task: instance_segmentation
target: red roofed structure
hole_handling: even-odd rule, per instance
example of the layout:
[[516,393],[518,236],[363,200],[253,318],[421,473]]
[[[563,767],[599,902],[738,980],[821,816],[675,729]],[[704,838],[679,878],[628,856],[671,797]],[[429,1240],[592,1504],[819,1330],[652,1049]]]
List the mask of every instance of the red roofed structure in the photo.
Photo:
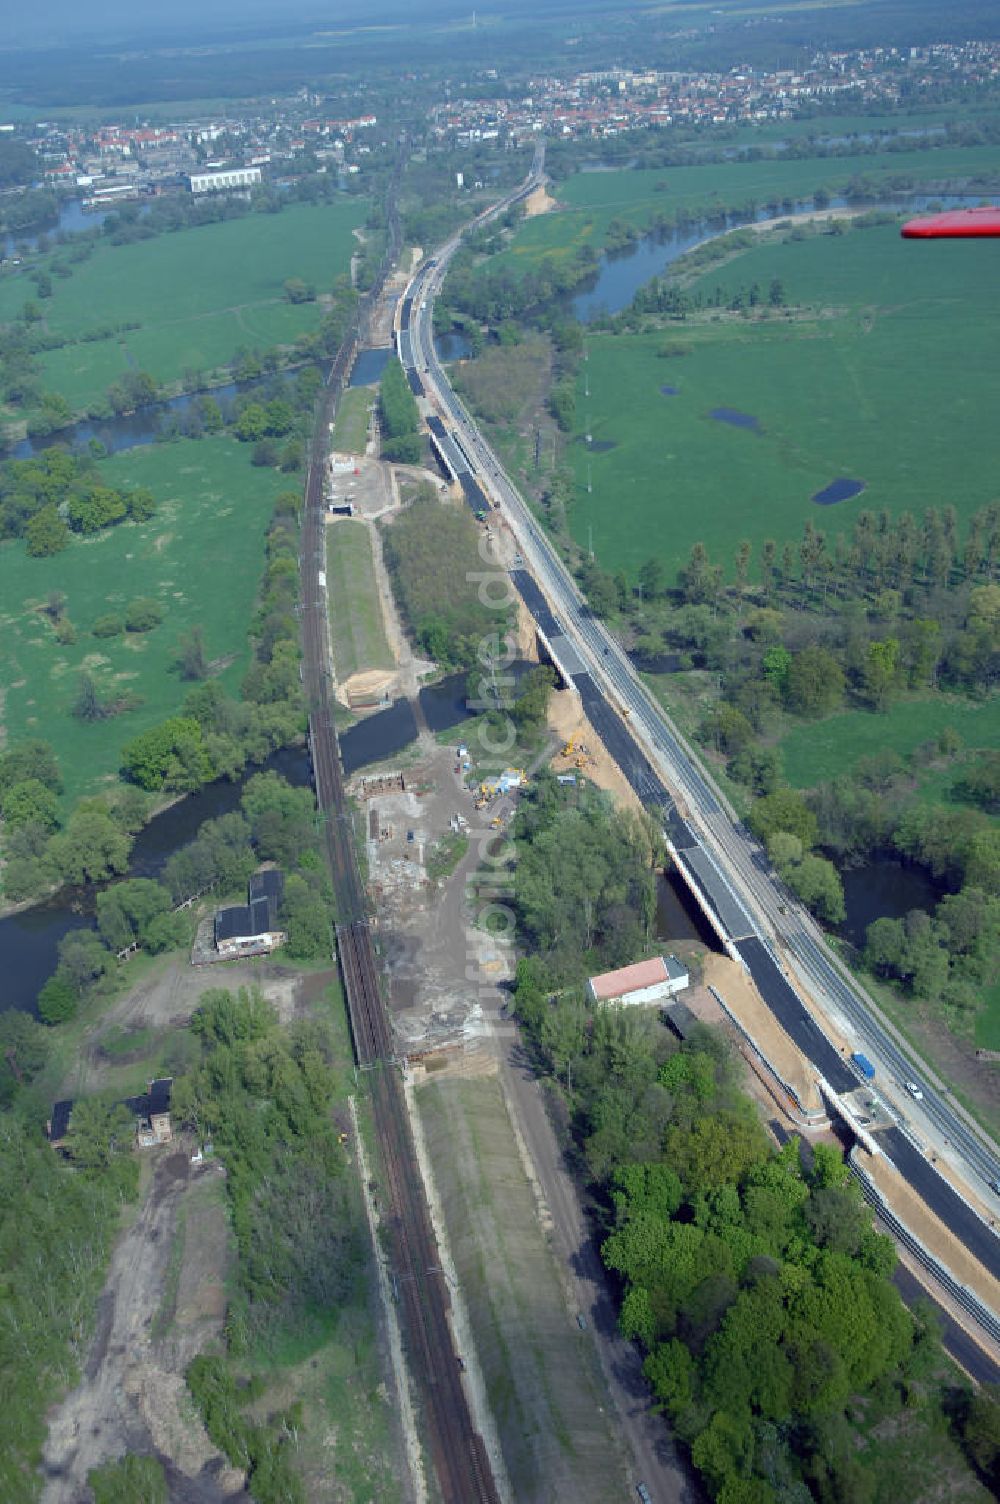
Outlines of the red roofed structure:
[[659,956],[589,979],[587,986],[588,996],[593,1003],[624,1005],[649,1004],[674,995],[689,985],[689,975],[677,958],[671,955],[665,957]]

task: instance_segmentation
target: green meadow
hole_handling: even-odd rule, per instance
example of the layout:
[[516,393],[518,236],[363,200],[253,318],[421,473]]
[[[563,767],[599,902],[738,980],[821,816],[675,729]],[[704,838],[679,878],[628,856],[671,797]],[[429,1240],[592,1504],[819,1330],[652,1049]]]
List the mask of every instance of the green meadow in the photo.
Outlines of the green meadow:
[[936,184],[943,181],[966,182],[973,192],[995,189],[1000,179],[1000,145],[969,147],[945,147],[927,151],[883,152],[854,156],[715,163],[648,169],[623,169],[578,173],[557,188],[558,210],[523,222],[510,246],[491,260],[491,267],[531,268],[546,254],[569,256],[586,244],[600,251],[612,220],[619,219],[645,230],[655,215],[675,213],[679,208],[697,216],[752,200],[763,207],[770,199],[807,199],[821,187],[834,194],[858,174],[879,182],[898,177],[912,179],[915,184]]
[[333,440],[334,448],[340,452],[361,455],[365,454],[369,423],[369,413],[373,400],[373,389],[368,387],[348,387],[338,401],[334,427]]
[[[179,637],[196,624],[203,629],[207,656],[222,683],[234,694],[249,663],[248,626],[261,574],[265,531],[278,493],[289,485],[277,471],[251,467],[246,447],[222,437],[131,450],[100,463],[102,472],[113,486],[150,487],[157,501],[157,514],[146,524],[124,524],[87,539],[73,538],[66,551],[50,558],[30,559],[21,541],[0,545],[0,702],[6,740],[36,735],[53,743],[64,776],[67,803],[114,780],[124,742],[178,710],[190,686],[179,678],[174,662]],[[83,723],[71,714],[80,670],[91,670],[103,692],[132,690],[143,698],[140,708],[97,723]],[[163,623],[147,633],[96,639],[90,629],[99,616],[119,613],[137,597],[152,597],[164,608]],[[41,607],[56,588],[66,595],[66,613],[77,634],[74,645],[60,646]]]
[[370,528],[364,521],[340,519],[328,527],[326,535],[327,582],[332,650],[338,681],[342,683],[358,671],[394,668],[395,661],[387,640],[375,574]]
[[[758,282],[766,293],[774,276],[783,281],[789,301],[816,311],[754,322],[729,313],[671,325],[667,331],[637,336],[592,335],[577,390],[577,435],[568,448],[578,485],[569,523],[578,543],[592,544],[603,566],[634,574],[645,558],[658,554],[672,579],[698,539],[729,574],[739,541],[796,543],[807,519],[828,532],[849,531],[860,509],[921,512],[928,505],[953,504],[964,517],[997,497],[994,408],[1000,343],[996,256],[989,243],[905,243],[892,226],[756,247],[694,284],[706,292]],[[819,507],[810,498],[840,475],[865,482],[863,495],[835,506]],[[755,417],[760,429],[739,428],[708,416],[722,407]],[[665,359],[656,354],[665,343],[691,352]]]
[[[817,722],[799,723],[783,737],[780,745],[786,777],[794,787],[807,788],[850,772],[858,760],[891,749],[906,758],[919,746],[938,737],[944,730],[955,730],[969,751],[1000,748],[1000,694],[982,703],[938,695],[903,700],[878,715],[864,710],[843,712]],[[936,782],[935,798],[945,793],[960,771],[953,767]]]
[[[261,347],[289,342],[317,325],[318,304],[291,305],[283,296],[283,281],[294,276],[315,285],[321,294],[347,271],[356,242],[352,232],[362,223],[367,206],[354,198],[331,205],[293,205],[279,214],[253,214],[241,219],[191,228],[126,245],[99,244],[91,259],[74,266],[69,279],[52,278],[53,296],[38,303],[49,331],[74,339],[109,324],[137,323],[141,326],[108,340],[71,344],[43,355],[44,383],[79,409],[130,368],[146,370],[160,383],[177,382],[185,368],[209,370],[224,364],[240,346]],[[24,275],[0,279],[0,321],[13,319],[36,290]]]

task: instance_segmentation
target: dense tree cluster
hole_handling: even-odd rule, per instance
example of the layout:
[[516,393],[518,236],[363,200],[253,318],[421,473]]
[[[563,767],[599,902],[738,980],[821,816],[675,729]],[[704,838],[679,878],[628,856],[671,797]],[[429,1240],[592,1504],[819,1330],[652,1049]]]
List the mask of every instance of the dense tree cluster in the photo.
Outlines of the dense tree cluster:
[[128,520],[143,522],[155,513],[155,502],[148,489],[119,490],[103,484],[97,463],[88,457],[72,455],[61,448],[49,448],[37,457],[0,463],[0,538],[26,537],[29,554],[40,557],[57,552],[68,544],[70,532],[90,534]]
[[400,361],[394,357],[384,367],[379,386],[379,412],[381,428],[381,451],[384,457],[405,463],[418,463],[422,452],[420,433],[420,414]]
[[791,1496],[797,1479],[823,1498],[857,1497],[865,1462],[845,1418],[852,1399],[888,1384],[900,1386],[894,1409],[902,1408],[902,1390],[920,1370],[931,1334],[908,1316],[888,1278],[896,1260],[890,1240],[872,1230],[871,1216],[836,1149],[819,1144],[804,1172],[797,1140],[776,1151],[768,1144],[752,1104],[735,1089],[732,1069],[718,1047],[693,1046],[669,1057],[645,1088],[657,1099],[658,1152],[647,1160],[633,1156],[610,1176],[615,1228],[603,1246],[604,1260],[624,1281],[620,1326],[647,1352],[645,1371],[659,1400],[716,1500],[763,1503]]
[[492,268],[488,261],[479,263],[470,249],[463,249],[452,261],[445,288],[447,306],[481,323],[499,326],[510,320],[534,313],[566,297],[594,274],[597,268],[597,253],[590,244],[579,247],[572,257],[544,256],[534,268],[522,273],[507,266]]
[[[270,1341],[278,1332],[301,1337],[324,1312],[343,1302],[362,1272],[362,1246],[343,1172],[345,1162],[329,1111],[332,1040],[322,1024],[303,1021],[282,1032],[271,1007],[257,993],[208,991],[190,1026],[201,1043],[202,1058],[196,1068],[174,1083],[174,1116],[203,1139],[211,1138],[227,1169],[226,1184],[238,1252],[236,1293],[230,1304],[226,1328],[229,1353],[238,1356]],[[224,1357],[196,1357],[188,1372],[189,1386],[212,1438],[236,1466],[247,1469],[250,1493],[262,1504],[295,1504],[306,1497],[289,1460],[289,1444],[301,1419],[297,1411],[265,1421],[247,1416],[245,1406],[256,1394],[238,1387]]]
[[[506,575],[485,565],[479,551],[480,533],[469,511],[440,503],[428,486],[396,520],[382,531],[383,549],[397,601],[409,630],[424,652],[444,667],[469,667],[479,660],[480,644],[505,638],[512,605],[506,586]],[[485,604],[479,585],[487,587],[486,599],[496,604]],[[488,589],[490,579],[495,583],[491,593]]]
[[[0,1326],[0,1367],[4,1375],[4,1403],[0,1410],[0,1494],[12,1504],[27,1504],[36,1497],[36,1473],[46,1432],[46,1416],[54,1395],[73,1383],[87,1350],[97,1302],[123,1201],[134,1196],[138,1168],[131,1156],[131,1118],[126,1142],[108,1104],[97,1098],[75,1127],[68,1161],[60,1160],[17,1104],[0,1113],[0,1249],[4,1272],[4,1319]],[[5,1071],[16,1061],[16,1080],[7,1079],[8,1099],[25,1092],[39,1065],[39,1051],[30,1041],[32,1020],[0,1013],[0,1036],[4,1041]]]
[[653,821],[613,810],[609,797],[585,781],[569,790],[544,773],[523,792],[517,823],[518,859],[515,872],[515,899],[520,928],[531,950],[566,975],[583,976],[590,970],[624,964],[641,956],[650,943],[655,906],[654,868],[662,858],[662,840]]
[[[797,1140],[777,1151],[764,1131],[758,1109],[740,1088],[740,1066],[721,1036],[702,1028],[679,1050],[645,1010],[593,1009],[582,1000],[586,972],[641,955],[643,935],[635,930],[621,949],[617,924],[601,924],[615,892],[632,904],[648,886],[650,853],[643,829],[626,829],[593,792],[586,836],[577,829],[580,793],[544,781],[523,803],[515,830],[519,848],[515,885],[519,933],[527,952],[518,963],[514,1004],[536,1065],[559,1081],[576,1158],[593,1184],[606,1264],[621,1280],[621,1330],[642,1346],[649,1383],[711,1493],[722,1504],[777,1504],[778,1500],[895,1501],[879,1482],[879,1427],[906,1412],[910,1432],[940,1434],[969,1406],[969,1395],[943,1394],[935,1322],[922,1312],[908,1315],[889,1279],[895,1260],[891,1240],[879,1234],[838,1150],[822,1144],[801,1155]],[[999,1432],[992,1402],[956,1427],[971,1456],[982,1433],[982,1456],[996,1467]],[[807,836],[808,810],[798,815]]]

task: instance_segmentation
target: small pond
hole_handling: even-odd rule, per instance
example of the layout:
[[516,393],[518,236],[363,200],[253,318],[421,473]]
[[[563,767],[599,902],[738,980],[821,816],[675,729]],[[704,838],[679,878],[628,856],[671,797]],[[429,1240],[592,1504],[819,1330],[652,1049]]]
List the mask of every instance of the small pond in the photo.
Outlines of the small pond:
[[439,361],[443,364],[453,361],[469,359],[472,355],[472,346],[467,336],[458,330],[453,330],[446,333],[434,335],[434,346]]
[[720,407],[711,410],[709,416],[714,420],[739,428],[759,433],[761,429],[760,421],[756,416],[728,407]]
[[845,898],[846,918],[840,929],[841,934],[857,948],[864,947],[867,927],[879,918],[901,918],[914,909],[932,913],[947,888],[935,881],[925,869],[888,856],[874,858],[865,864],[841,870]]
[[814,494],[810,499],[816,504],[825,506],[834,504],[851,499],[862,493],[865,489],[865,482],[842,477],[838,477],[821,490]]

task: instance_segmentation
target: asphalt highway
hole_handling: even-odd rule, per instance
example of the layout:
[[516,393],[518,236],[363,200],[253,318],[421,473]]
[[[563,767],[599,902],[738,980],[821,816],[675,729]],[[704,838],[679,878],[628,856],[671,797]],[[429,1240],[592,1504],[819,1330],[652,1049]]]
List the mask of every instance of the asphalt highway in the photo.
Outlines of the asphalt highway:
[[[856,981],[841,966],[810,917],[789,898],[762,850],[710,782],[677,729],[651,697],[625,653],[591,611],[573,579],[452,387],[433,349],[433,301],[462,237],[455,235],[417,272],[403,306],[407,356],[414,362],[425,387],[448,417],[465,454],[513,529],[525,560],[512,576],[536,622],[558,656],[560,642],[567,642],[588,672],[571,675],[593,725],[644,803],[662,807],[668,833],[678,847],[699,844],[709,855],[718,886],[737,898],[747,918],[747,934],[731,935],[768,1004],[834,1091],[848,1091],[862,1082],[814,1020],[776,960],[780,953],[843,1035],[877,1065],[876,1089],[899,1122],[890,1156],[925,1201],[990,1271],[1000,1278],[1000,1238],[935,1169],[928,1154],[946,1156],[987,1201],[1000,1202],[991,1187],[1000,1180],[1000,1154],[994,1144],[912,1057]],[[542,182],[545,152],[539,147],[527,184],[476,222],[487,222]],[[924,1094],[918,1107],[902,1090],[905,1082],[918,1081]],[[721,912],[709,886],[707,898]]]

